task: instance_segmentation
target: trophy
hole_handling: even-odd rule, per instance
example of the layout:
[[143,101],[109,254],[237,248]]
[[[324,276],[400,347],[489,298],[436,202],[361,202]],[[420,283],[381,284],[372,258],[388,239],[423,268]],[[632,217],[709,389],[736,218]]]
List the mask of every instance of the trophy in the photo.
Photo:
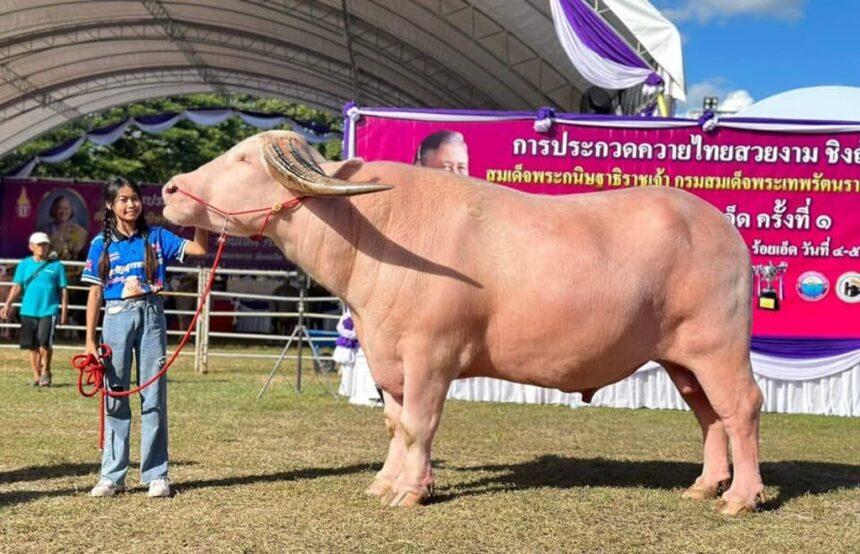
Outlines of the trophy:
[[[773,310],[778,310],[784,295],[784,291],[783,276],[787,270],[788,264],[784,261],[775,266],[770,260],[766,265],[754,265],[753,269],[757,279],[757,287],[758,307],[762,309]],[[778,291],[774,289],[774,282],[778,280]]]

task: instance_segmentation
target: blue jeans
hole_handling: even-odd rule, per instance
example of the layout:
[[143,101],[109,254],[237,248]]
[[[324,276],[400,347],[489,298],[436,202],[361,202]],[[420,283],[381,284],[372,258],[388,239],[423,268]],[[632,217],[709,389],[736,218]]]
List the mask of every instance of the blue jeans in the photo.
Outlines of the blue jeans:
[[[110,391],[130,390],[132,353],[137,363],[138,383],[144,383],[158,372],[164,366],[166,355],[166,325],[162,297],[155,295],[148,295],[143,297],[106,301],[102,340],[112,348],[112,357],[105,360],[105,378]],[[141,481],[146,484],[155,479],[167,479],[168,463],[168,449],[166,375],[161,377],[141,392],[141,456],[140,467]],[[129,463],[129,435],[131,423],[131,414],[129,396],[106,398],[105,443],[102,459],[101,476],[118,485],[124,485]]]

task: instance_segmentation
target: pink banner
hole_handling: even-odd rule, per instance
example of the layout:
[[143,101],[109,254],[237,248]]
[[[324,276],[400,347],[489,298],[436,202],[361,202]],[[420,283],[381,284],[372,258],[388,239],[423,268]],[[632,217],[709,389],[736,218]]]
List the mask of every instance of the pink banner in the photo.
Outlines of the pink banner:
[[708,134],[697,126],[669,120],[659,129],[659,120],[626,121],[612,120],[557,121],[547,133],[536,132],[533,118],[479,118],[464,114],[460,119],[448,112],[434,117],[434,112],[381,112],[362,115],[353,125],[347,153],[371,160],[381,159],[414,163],[421,141],[435,131],[450,130],[462,133],[468,148],[468,171],[471,176],[532,193],[565,194],[639,186],[679,187],[708,200],[736,225],[749,246],[756,273],[753,335],[778,337],[860,338],[860,191],[860,131],[826,135],[812,126],[784,131],[747,130],[723,127]]
[[[63,260],[84,260],[87,254],[90,240],[103,229],[104,211],[102,207],[100,183],[83,183],[64,180],[4,179],[0,193],[0,258],[21,258],[30,254],[27,247],[29,235],[36,230],[45,231],[51,237],[53,245]],[[285,269],[288,263],[278,249],[268,241],[259,243],[246,238],[230,237],[223,256],[223,265],[236,268],[262,268]],[[147,221],[152,225],[164,225],[181,235],[189,238],[194,234],[191,229],[178,228],[166,222],[162,216],[163,201],[161,195],[161,186],[142,186],[144,208]],[[214,258],[215,244],[212,237],[209,256],[202,260],[194,260],[194,264],[211,264]],[[59,219],[63,220],[63,225],[58,224]]]

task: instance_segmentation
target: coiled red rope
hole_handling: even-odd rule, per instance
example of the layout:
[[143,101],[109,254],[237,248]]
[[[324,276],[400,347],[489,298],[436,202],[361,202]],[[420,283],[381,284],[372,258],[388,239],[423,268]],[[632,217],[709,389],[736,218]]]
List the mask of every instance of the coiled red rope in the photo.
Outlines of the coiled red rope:
[[126,397],[140,392],[162,377],[175,361],[189,340],[204,305],[211,291],[226,243],[227,235],[227,226],[230,216],[267,212],[259,233],[252,238],[260,240],[271,217],[284,209],[295,207],[301,203],[303,197],[296,197],[268,208],[230,212],[226,212],[181,189],[177,190],[213,211],[225,217],[224,229],[218,239],[218,246],[209,278],[196,311],[176,349],[158,373],[143,383],[126,391],[114,391],[107,388],[104,374],[105,370],[104,359],[113,355],[110,346],[106,344],[99,345],[99,357],[89,353],[72,356],[71,365],[79,371],[77,386],[79,394],[85,397],[92,397],[100,393],[100,407],[98,448],[103,450],[104,444],[105,397]]
[[[103,359],[113,354],[108,344],[101,344],[99,348],[101,354],[97,357],[90,353],[75,355],[70,362],[79,372],[77,383],[78,392],[85,397],[91,397],[100,392],[99,429],[99,439],[98,444],[99,450],[103,449],[104,437],[105,399],[106,395],[104,385],[104,364]],[[90,386],[90,391],[84,388]]]

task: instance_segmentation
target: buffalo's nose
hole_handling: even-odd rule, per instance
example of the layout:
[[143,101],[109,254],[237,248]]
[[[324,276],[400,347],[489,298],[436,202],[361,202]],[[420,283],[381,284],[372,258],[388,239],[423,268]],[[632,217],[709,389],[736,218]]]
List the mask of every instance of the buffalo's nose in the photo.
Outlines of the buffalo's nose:
[[174,193],[178,191],[178,186],[174,183],[171,181],[164,185],[163,190],[164,193],[170,194]]

